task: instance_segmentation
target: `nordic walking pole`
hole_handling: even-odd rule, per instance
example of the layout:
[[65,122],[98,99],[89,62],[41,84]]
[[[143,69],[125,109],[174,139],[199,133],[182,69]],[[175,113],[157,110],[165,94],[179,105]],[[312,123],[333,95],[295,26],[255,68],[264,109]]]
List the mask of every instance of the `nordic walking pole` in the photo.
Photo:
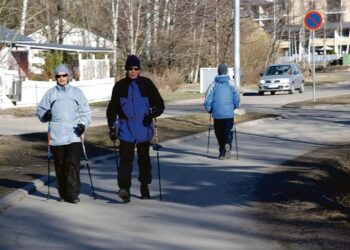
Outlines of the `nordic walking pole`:
[[236,157],[238,161],[238,150],[237,135],[237,130],[235,125],[234,127],[235,138],[236,150]]
[[159,188],[159,197],[160,201],[162,200],[161,183],[160,165],[159,160],[159,150],[158,137],[158,133],[157,120],[158,119],[154,118],[155,135],[155,139],[157,154],[157,160],[158,172]]
[[117,141],[113,140],[114,148],[115,155],[116,167],[118,173],[119,171],[119,164],[118,163],[119,159],[118,152],[116,148],[116,142]]
[[84,142],[84,138],[82,134],[81,138],[82,146],[85,159],[87,168],[88,170],[88,172],[90,180],[91,187],[93,198],[96,199],[95,192],[94,193],[94,188],[91,175],[90,168],[87,156]]
[[209,116],[208,129],[208,135],[207,150],[207,155],[209,153],[209,149],[210,137],[211,124],[211,120],[212,116],[210,112]]
[[51,151],[50,147],[51,133],[51,125],[49,121],[48,126],[48,135],[47,133],[48,139],[48,157],[47,155],[48,159],[48,172],[47,177],[48,175],[47,182],[48,188],[47,195],[47,199],[49,199],[50,195],[50,165]]

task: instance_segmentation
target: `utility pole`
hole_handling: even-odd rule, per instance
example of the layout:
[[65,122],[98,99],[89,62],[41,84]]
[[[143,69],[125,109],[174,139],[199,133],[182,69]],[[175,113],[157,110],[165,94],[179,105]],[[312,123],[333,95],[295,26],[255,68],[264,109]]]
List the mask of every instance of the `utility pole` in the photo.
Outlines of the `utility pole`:
[[240,0],[233,0],[234,2],[234,77],[234,81],[239,92],[240,88]]

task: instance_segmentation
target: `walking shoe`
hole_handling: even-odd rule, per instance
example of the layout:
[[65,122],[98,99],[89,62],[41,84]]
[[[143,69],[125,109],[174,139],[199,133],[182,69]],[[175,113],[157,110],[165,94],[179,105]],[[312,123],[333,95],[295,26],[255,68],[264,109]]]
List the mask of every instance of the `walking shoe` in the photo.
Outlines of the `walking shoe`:
[[225,151],[225,157],[226,159],[230,159],[231,157],[231,149],[229,144],[225,144],[225,149],[226,153]]
[[118,195],[125,203],[130,202],[130,192],[128,190],[124,189],[120,189],[118,192]]
[[225,160],[225,156],[223,155],[219,155],[218,159],[221,160]]
[[141,184],[140,193],[141,191],[141,199],[149,199],[151,198],[150,195],[149,189],[147,184]]
[[71,198],[70,199],[66,199],[64,200],[70,203],[77,204],[81,201],[80,200],[79,198]]
[[81,201],[80,200],[79,198],[74,198],[71,202],[71,203],[76,204],[77,204]]
[[64,202],[64,198],[62,197],[60,197],[56,200],[59,202]]

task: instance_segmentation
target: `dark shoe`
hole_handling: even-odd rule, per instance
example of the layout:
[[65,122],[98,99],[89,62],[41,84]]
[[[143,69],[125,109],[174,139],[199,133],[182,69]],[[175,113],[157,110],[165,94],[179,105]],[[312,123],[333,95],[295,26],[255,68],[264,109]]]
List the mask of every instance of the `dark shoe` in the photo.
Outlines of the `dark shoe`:
[[229,144],[225,144],[225,157],[226,159],[230,159],[231,157],[231,148]]
[[63,197],[60,197],[56,200],[59,202],[64,202],[65,201]]
[[118,195],[125,203],[130,202],[130,191],[129,191],[125,189],[121,189],[118,191]]
[[147,184],[141,184],[140,193],[141,191],[141,199],[149,199],[151,198],[150,195],[149,189]]

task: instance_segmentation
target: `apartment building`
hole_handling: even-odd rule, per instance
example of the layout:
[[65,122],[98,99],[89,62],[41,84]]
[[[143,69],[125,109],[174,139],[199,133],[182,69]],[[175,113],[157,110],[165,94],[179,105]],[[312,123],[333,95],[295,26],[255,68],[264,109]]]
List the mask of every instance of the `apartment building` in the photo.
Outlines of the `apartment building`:
[[244,8],[249,10],[250,16],[269,32],[270,32],[280,40],[280,48],[288,55],[300,54],[310,50],[310,32],[304,26],[303,21],[305,14],[310,10],[317,10],[322,14],[324,21],[323,26],[315,32],[315,48],[320,54],[325,53],[334,53],[340,56],[345,53],[350,53],[350,0],[250,0],[244,3]]

